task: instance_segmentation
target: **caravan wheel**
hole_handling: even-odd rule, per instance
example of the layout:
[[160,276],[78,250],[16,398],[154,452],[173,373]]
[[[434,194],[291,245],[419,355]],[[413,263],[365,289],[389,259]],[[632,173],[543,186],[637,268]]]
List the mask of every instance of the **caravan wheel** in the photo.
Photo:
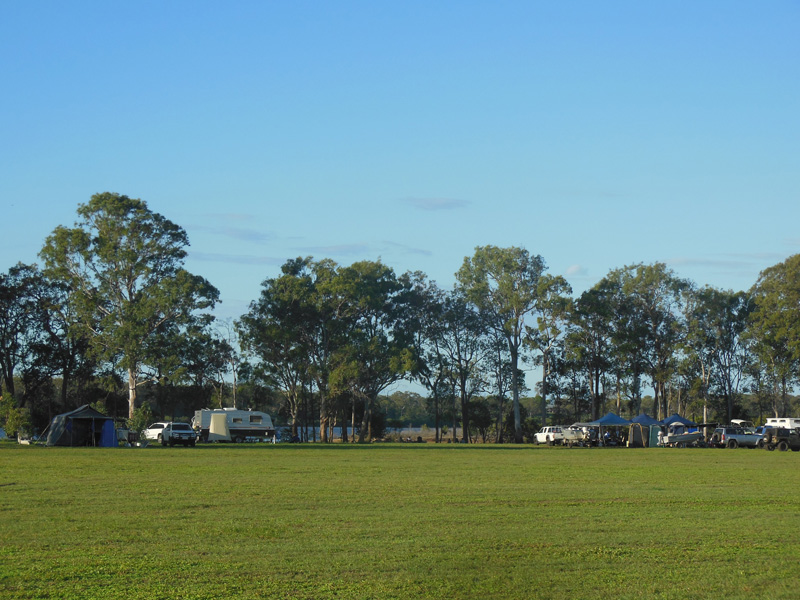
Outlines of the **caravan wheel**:
[[236,436],[234,439],[234,442],[237,443],[243,443],[244,439],[240,436]]

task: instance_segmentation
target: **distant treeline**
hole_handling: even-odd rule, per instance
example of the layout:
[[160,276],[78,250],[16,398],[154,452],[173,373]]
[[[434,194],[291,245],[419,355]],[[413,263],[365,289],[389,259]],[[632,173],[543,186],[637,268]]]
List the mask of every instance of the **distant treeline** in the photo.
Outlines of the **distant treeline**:
[[[360,261],[348,266],[304,256],[286,261],[279,276],[264,280],[260,295],[238,320],[220,322],[208,313],[220,297],[216,287],[182,268],[188,240],[184,231],[139,200],[104,192],[78,208],[79,220],[73,228],[57,227],[41,249],[42,266],[18,264],[0,275],[0,361],[3,398],[0,424],[13,431],[44,427],[52,415],[88,402],[119,418],[187,418],[199,407],[226,405],[265,410],[283,418],[290,430],[316,425],[320,441],[328,441],[335,426],[349,440],[365,441],[401,427],[426,422],[440,439],[443,431],[463,430],[466,440],[525,441],[534,426],[596,418],[609,409],[629,417],[645,411],[658,418],[677,411],[707,422],[795,414],[798,408],[792,395],[800,370],[800,254],[765,270],[748,291],[721,290],[682,279],[662,263],[630,265],[611,271],[592,288],[575,297],[565,278],[548,274],[544,259],[522,248],[482,246],[458,268],[454,289],[444,290],[420,272],[397,273],[379,261]],[[385,395],[403,381],[413,382],[425,395],[406,392]],[[541,375],[533,389],[527,389],[525,373],[535,368]]]

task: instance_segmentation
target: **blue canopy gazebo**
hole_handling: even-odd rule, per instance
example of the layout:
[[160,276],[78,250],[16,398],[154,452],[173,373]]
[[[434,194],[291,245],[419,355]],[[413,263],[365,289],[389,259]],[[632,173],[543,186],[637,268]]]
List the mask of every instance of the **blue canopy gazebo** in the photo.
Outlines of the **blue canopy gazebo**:
[[665,426],[669,426],[674,424],[678,424],[696,428],[697,424],[690,420],[680,416],[676,412],[674,414],[667,418],[663,420],[661,424]]
[[662,423],[656,419],[644,413],[642,413],[631,420],[632,423],[637,423],[643,426],[661,425]]
[[602,429],[605,427],[628,426],[631,422],[611,412],[610,412],[594,421],[578,423],[573,424],[573,426],[580,427],[598,427],[600,431],[600,440],[602,440]]
[[615,414],[615,413],[610,412],[605,415],[597,420],[592,422],[591,425],[600,426],[623,426],[630,425],[631,421],[625,419]]

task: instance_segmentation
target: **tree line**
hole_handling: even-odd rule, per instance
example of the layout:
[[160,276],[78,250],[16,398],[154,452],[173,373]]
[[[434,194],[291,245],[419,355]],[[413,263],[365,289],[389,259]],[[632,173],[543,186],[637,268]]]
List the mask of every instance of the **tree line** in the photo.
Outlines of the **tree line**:
[[[608,409],[631,416],[646,411],[659,419],[672,412],[701,411],[704,422],[787,414],[795,409],[792,393],[800,371],[800,254],[764,270],[749,291],[722,290],[680,278],[663,263],[629,265],[612,271],[591,288],[575,297],[565,278],[547,273],[546,260],[519,247],[480,246],[457,269],[455,286],[445,290],[420,271],[399,274],[379,260],[340,265],[331,260],[300,257],[285,261],[278,276],[266,279],[247,312],[234,322],[220,322],[210,314],[220,295],[211,283],[183,268],[188,239],[184,230],[136,199],[106,192],[79,206],[74,227],[57,226],[40,251],[42,266],[18,264],[0,275],[0,362],[3,399],[0,418],[8,428],[24,429],[79,403],[125,399],[128,419],[155,405],[165,414],[180,404],[197,408],[214,403],[257,408],[278,403],[294,434],[310,422],[317,424],[320,441],[330,441],[335,427],[344,440],[371,440],[384,393],[400,381],[414,381],[427,391],[425,402],[438,441],[444,429],[461,430],[465,438],[476,428],[496,441],[524,441],[526,416],[545,424],[550,413],[563,420],[595,419]],[[525,373],[534,367],[540,376],[533,390],[527,389]],[[519,399],[532,391],[539,405],[526,411]]]

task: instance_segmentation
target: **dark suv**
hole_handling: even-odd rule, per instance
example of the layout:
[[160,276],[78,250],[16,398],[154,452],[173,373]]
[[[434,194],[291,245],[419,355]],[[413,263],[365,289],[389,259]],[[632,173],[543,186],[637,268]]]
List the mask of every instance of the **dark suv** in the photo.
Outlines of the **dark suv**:
[[763,444],[766,449],[771,451],[777,448],[779,451],[786,451],[790,449],[794,451],[800,451],[800,431],[797,429],[775,428],[769,428],[764,431]]

